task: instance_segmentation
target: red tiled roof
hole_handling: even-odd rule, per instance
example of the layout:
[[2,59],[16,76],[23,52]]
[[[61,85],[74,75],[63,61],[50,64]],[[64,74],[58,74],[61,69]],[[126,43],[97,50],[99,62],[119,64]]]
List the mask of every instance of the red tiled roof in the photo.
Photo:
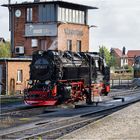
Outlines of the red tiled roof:
[[127,54],[129,58],[130,57],[140,56],[140,50],[128,50]]
[[[120,49],[116,48],[112,48],[116,54],[120,57],[124,56],[123,55],[122,56],[122,51]],[[126,58],[128,56],[126,55],[125,55]]]

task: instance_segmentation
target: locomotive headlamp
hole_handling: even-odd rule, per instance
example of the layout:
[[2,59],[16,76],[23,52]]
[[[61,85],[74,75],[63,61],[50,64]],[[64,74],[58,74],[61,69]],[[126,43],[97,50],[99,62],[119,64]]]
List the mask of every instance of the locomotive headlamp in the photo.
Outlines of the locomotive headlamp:
[[45,84],[47,85],[51,82],[48,80],[44,82],[46,83]]
[[41,55],[43,54],[43,51],[39,51],[38,54]]
[[31,81],[30,79],[28,82],[29,85],[32,85],[33,83],[32,79]]

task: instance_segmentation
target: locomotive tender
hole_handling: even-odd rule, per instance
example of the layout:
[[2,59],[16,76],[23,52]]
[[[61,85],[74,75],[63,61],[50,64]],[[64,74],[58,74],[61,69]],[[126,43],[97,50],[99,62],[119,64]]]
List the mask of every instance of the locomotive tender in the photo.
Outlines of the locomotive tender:
[[33,53],[32,61],[30,67],[30,78],[28,87],[24,92],[24,100],[26,104],[38,106],[45,105],[53,105],[62,103],[75,102],[80,100],[84,100],[89,97],[89,87],[93,95],[93,93],[94,89],[100,87],[102,88],[101,92],[106,95],[110,90],[109,79],[110,81],[110,72],[108,67],[107,66],[103,57],[101,57],[99,53],[79,52],[78,53],[66,51],[65,52],[48,50],[49,51],[37,51]]

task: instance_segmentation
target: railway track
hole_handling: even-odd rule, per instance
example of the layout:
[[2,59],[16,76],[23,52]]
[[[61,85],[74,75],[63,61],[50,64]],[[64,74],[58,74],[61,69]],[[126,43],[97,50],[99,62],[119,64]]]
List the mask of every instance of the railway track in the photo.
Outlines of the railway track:
[[65,118],[60,120],[58,120],[51,122],[45,121],[47,122],[38,123],[32,128],[25,129],[23,130],[15,131],[8,133],[2,134],[0,135],[0,139],[12,139],[16,140],[16,139],[20,140],[33,139],[55,139],[60,137],[75,130],[93,122],[94,122],[108,115],[125,107],[133,103],[140,101],[140,96],[138,96],[130,101],[126,101],[121,103],[122,104],[117,104],[113,106],[108,107],[104,109],[102,109],[95,111],[86,113],[72,117]]
[[[13,109],[1,110],[1,112],[0,116],[4,115],[8,115],[9,113],[9,115],[16,114],[23,114],[19,112],[23,112],[23,113],[27,111],[25,110],[30,110],[30,112],[35,112],[31,110],[36,110],[37,109],[38,110],[43,108],[45,107],[40,107],[26,106],[22,106],[20,107],[19,105],[18,107]],[[117,96],[122,96],[134,94],[134,93],[139,91],[140,89],[134,89],[136,90],[131,89],[133,90],[127,90],[114,92],[110,92],[108,96],[108,97],[113,98]],[[50,108],[52,107],[47,107]],[[39,110],[38,112],[40,112]]]
[[[51,107],[33,107],[29,106],[24,108],[24,107],[21,108],[19,107],[14,110],[10,110],[10,112],[7,112],[0,114],[0,119],[1,123],[0,127],[0,131],[4,128],[8,129],[11,128],[15,127],[15,125],[18,126],[34,122],[42,120],[38,117],[37,119],[31,119],[29,118],[33,117],[37,118],[35,117],[42,114],[50,114],[54,112],[58,112],[59,110],[60,109],[67,108],[68,111],[68,108],[79,108],[78,106],[70,105],[71,106],[63,105],[65,106]],[[120,95],[123,96],[132,95],[133,97],[133,95],[138,93],[140,91],[138,90],[128,90],[126,91],[122,91],[121,93],[119,92],[113,92],[109,94],[109,97],[105,97],[103,100],[103,104],[104,103],[109,100],[112,100],[113,97],[114,99]]]

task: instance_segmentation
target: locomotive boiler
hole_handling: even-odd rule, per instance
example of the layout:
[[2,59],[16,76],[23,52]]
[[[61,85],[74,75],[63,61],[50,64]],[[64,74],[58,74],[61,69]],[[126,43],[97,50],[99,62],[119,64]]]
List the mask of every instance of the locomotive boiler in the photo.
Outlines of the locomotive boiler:
[[66,51],[65,52],[59,51],[54,51],[48,50],[50,51],[40,51],[34,52],[32,59],[32,61],[30,67],[30,78],[28,88],[24,91],[25,96],[24,100],[26,104],[35,105],[52,105],[69,102],[75,102],[81,100],[85,100],[88,96],[89,92],[89,88],[93,89],[97,85],[102,87],[102,94],[108,95],[107,94],[110,89],[109,83],[110,77],[110,73],[109,69],[106,64],[104,58],[103,58],[98,54],[100,53],[78,52],[78,53]]

